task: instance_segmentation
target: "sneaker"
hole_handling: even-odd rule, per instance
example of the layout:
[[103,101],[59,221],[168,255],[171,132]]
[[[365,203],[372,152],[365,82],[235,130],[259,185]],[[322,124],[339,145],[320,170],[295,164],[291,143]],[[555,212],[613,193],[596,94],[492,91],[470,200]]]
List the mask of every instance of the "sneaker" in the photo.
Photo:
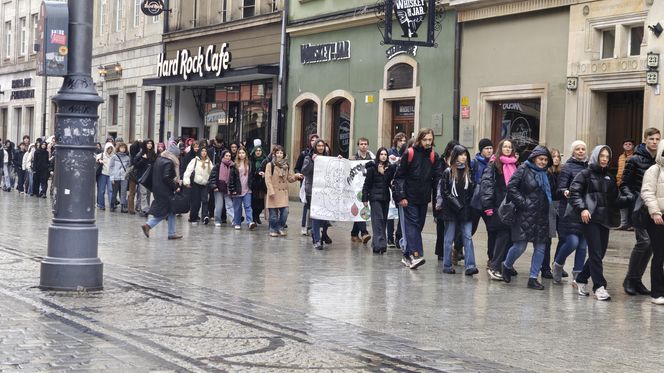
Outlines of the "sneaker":
[[257,226],[258,225],[254,222],[251,222],[249,225],[249,229],[252,230],[254,230]]
[[651,303],[658,305],[664,305],[664,296],[661,296],[657,298],[651,298]]
[[403,254],[401,261],[401,263],[405,266],[410,268],[411,264],[412,264],[410,256],[404,255]]
[[562,280],[563,274],[563,266],[558,264],[559,263],[554,262],[552,266],[551,272],[553,277],[553,281],[559,284]]
[[454,274],[456,273],[455,269],[451,267],[452,268],[443,268],[443,273],[448,274]]
[[285,230],[279,230],[278,234],[280,235],[278,236],[287,236],[287,231]]
[[150,227],[148,224],[143,224],[141,227],[144,234],[148,239],[150,237],[149,232],[151,228]]
[[279,235],[279,233],[275,232],[270,232],[269,235],[271,237],[278,237]]
[[316,242],[313,244],[313,248],[317,250],[323,250],[323,244],[320,242]]
[[425,259],[422,257],[412,257],[411,262],[410,269],[416,269],[422,265],[425,264]]
[[499,271],[495,271],[491,269],[488,269],[487,272],[492,280],[499,281],[503,281],[503,279],[502,275]]
[[241,226],[239,225],[235,225],[234,228],[236,230],[240,230],[241,228]]
[[321,238],[324,243],[330,245],[328,244],[332,244],[333,241],[332,240],[325,232],[324,234],[322,234]]
[[301,234],[302,236],[306,236],[308,235],[308,231],[306,227],[302,227],[301,230]]
[[531,289],[538,290],[544,290],[544,286],[539,282],[537,278],[529,278],[528,280],[527,287]]
[[192,221],[191,224],[194,225],[198,225],[198,221]]
[[362,242],[362,239],[360,237],[356,236],[351,236],[351,242]]
[[465,270],[465,275],[468,276],[472,276],[479,273],[479,272],[478,268],[469,268]]
[[604,286],[600,287],[594,291],[594,298],[600,301],[607,301],[611,299],[611,297],[607,290],[606,290]]
[[216,227],[220,227],[223,225],[221,223],[215,222],[214,226]]
[[203,218],[203,221],[204,225],[208,225],[210,220],[209,217],[208,218],[207,216]]
[[582,283],[578,283],[575,279],[572,284],[572,286],[576,289],[578,294],[584,296],[589,296],[590,293],[587,288],[587,284]]
[[388,240],[388,244],[387,246],[391,248],[396,247],[395,242],[394,240]]
[[366,234],[361,237],[361,240],[364,244],[368,243],[369,239],[370,241],[372,237],[371,235],[367,233],[368,234]]

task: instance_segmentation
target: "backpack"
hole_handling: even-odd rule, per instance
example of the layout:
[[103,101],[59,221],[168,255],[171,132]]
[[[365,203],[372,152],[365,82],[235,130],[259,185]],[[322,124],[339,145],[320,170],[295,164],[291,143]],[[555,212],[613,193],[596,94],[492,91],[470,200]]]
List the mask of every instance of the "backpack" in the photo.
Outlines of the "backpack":
[[[407,160],[409,165],[411,164],[414,156],[414,149],[411,147],[410,146],[407,150]],[[435,152],[432,150],[430,153],[429,158],[432,165],[436,164],[435,163]]]

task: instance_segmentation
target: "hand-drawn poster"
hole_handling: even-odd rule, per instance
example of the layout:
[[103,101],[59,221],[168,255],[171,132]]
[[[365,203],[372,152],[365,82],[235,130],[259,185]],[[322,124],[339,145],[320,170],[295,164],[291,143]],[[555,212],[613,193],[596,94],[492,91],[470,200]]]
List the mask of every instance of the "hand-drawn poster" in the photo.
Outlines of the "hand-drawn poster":
[[362,202],[362,188],[364,183],[366,170],[364,165],[369,161],[352,161],[342,158],[318,156],[314,163],[314,172],[312,188],[311,217],[316,219],[336,221],[366,221],[370,219],[370,210]]

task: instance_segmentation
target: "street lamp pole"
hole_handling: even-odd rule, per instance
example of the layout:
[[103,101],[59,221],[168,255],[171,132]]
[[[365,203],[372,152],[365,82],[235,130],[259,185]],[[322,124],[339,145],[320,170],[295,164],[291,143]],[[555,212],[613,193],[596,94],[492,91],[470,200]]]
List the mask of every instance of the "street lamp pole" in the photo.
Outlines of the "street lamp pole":
[[55,198],[53,202],[53,218],[48,234],[48,246],[47,255],[41,262],[40,288],[47,290],[99,290],[103,288],[103,264],[98,257],[98,230],[95,224],[95,142],[97,138],[98,106],[104,101],[98,95],[91,76],[93,8],[88,0],[68,0],[69,16],[69,54],[68,71],[61,88],[53,100],[57,105],[58,109],[55,126],[56,147],[55,162]]

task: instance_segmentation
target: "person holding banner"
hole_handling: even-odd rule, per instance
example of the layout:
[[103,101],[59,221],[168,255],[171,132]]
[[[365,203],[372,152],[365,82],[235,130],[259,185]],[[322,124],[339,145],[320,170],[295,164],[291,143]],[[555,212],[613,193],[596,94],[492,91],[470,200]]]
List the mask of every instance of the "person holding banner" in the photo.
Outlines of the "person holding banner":
[[369,162],[365,165],[366,169],[366,176],[363,187],[362,194],[362,201],[365,207],[370,204],[372,229],[374,235],[372,245],[373,253],[386,253],[388,244],[386,233],[386,225],[390,200],[390,186],[396,169],[395,165],[390,163],[388,159],[388,151],[384,146],[377,150],[377,157],[375,162]]
[[412,147],[408,148],[401,158],[396,173],[393,185],[394,200],[403,208],[405,234],[407,243],[401,262],[411,269],[415,269],[424,264],[422,238],[421,233],[425,223],[428,205],[431,201],[433,186],[437,185],[437,180],[440,174],[440,161],[433,149],[434,143],[434,134],[432,129],[425,128],[420,131]]
[[[367,226],[366,222],[354,222],[351,233],[351,242],[361,242],[365,244],[369,241],[372,237],[367,230]],[[353,159],[356,160],[373,160],[375,157],[373,153],[368,150],[369,143],[368,139],[362,137],[357,141],[358,149]]]
[[[316,141],[311,153],[305,157],[301,171],[301,174],[304,175],[304,181],[307,205],[311,206],[311,200],[314,171],[314,162],[317,156],[329,156],[329,151],[327,145],[324,140],[320,139]],[[321,250],[323,249],[323,242],[322,237],[327,238],[327,232],[328,226],[326,221],[312,218],[311,217],[313,245],[314,249]],[[321,227],[323,231],[321,236]]]

